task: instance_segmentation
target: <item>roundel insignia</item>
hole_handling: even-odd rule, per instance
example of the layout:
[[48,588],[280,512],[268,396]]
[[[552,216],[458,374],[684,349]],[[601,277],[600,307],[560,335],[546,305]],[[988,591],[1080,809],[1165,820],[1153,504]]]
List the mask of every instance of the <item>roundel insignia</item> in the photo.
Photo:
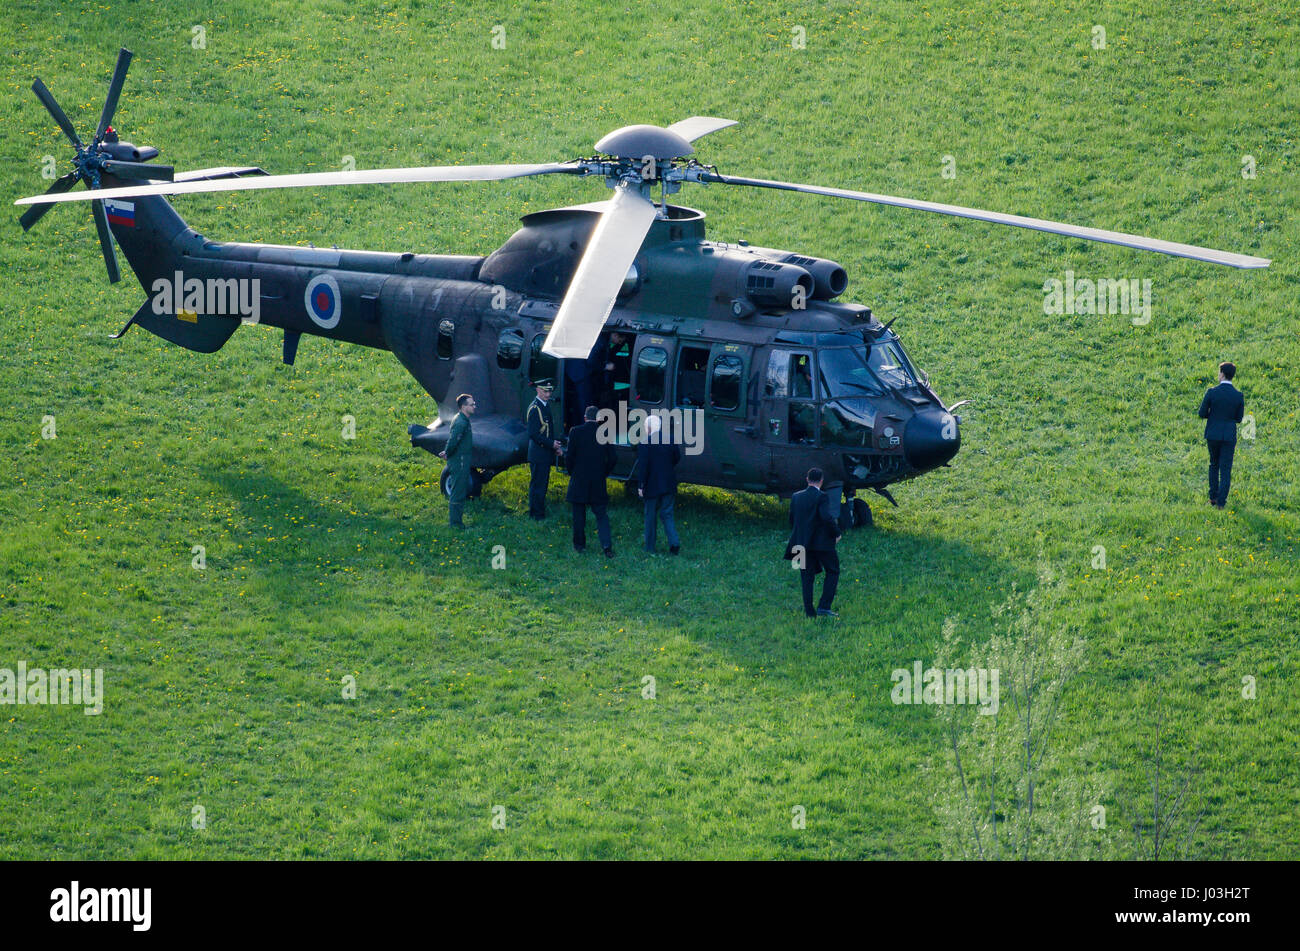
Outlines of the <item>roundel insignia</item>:
[[307,313],[314,323],[323,329],[332,329],[338,325],[341,315],[341,296],[338,284],[332,276],[325,274],[314,277],[308,284],[304,297]]

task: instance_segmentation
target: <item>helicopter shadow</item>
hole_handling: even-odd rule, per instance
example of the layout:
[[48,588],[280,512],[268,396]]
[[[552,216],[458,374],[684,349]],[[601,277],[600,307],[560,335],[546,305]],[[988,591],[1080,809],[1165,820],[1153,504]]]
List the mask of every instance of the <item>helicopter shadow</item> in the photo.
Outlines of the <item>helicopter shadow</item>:
[[[390,568],[407,579],[413,571],[480,603],[499,604],[503,613],[545,602],[573,632],[660,628],[725,654],[731,663],[751,669],[845,672],[931,656],[947,616],[987,620],[989,605],[1003,598],[1013,572],[1006,563],[963,542],[893,527],[855,530],[841,544],[840,621],[810,621],[802,615],[798,576],[780,556],[786,534],[786,506],[764,498],[737,500],[689,491],[682,504],[683,555],[675,559],[636,551],[642,511],[631,499],[610,506],[620,557],[611,561],[571,552],[567,511],[554,511],[547,522],[536,523],[498,505],[470,511],[471,529],[454,535],[445,522],[445,504],[430,495],[427,505],[407,516],[381,515],[314,498],[266,472],[220,470],[205,475],[239,507],[248,535],[268,541],[244,545],[250,584],[261,584],[289,616],[328,622],[366,609],[365,594],[349,583],[328,583]],[[529,578],[526,589],[514,586],[514,577],[489,569],[490,553],[497,544],[511,551],[512,567]]]

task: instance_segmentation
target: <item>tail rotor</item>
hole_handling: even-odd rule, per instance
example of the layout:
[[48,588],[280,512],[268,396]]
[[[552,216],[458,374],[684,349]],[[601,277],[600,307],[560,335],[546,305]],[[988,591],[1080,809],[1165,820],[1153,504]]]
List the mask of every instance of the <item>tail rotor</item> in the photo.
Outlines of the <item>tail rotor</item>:
[[[130,51],[124,48],[120,51],[94,137],[88,146],[80,139],[72,123],[51,92],[38,77],[31,88],[75,149],[73,170],[55,180],[45,195],[68,192],[79,180],[92,190],[102,187],[101,175],[106,174],[118,179],[136,181],[173,181],[174,171],[171,166],[146,164],[159,154],[157,149],[120,141],[111,123],[118,104],[132,56]],[[91,201],[93,215],[110,282],[115,284],[121,277],[106,210],[101,199]],[[28,209],[18,220],[25,231],[30,230],[53,205],[37,204]]]

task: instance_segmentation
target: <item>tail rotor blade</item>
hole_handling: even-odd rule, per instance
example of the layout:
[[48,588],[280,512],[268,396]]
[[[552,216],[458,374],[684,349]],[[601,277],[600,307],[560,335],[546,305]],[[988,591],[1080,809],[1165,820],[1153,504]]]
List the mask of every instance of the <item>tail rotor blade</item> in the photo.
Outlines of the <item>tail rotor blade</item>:
[[129,50],[122,48],[119,53],[114,72],[93,141],[96,145],[101,142],[110,124],[116,109],[131,59],[133,54]]
[[[18,219],[24,230],[28,231],[50,208],[55,207],[51,204],[34,205]],[[70,172],[55,181],[45,194],[52,194],[66,192],[77,182],[79,176],[74,172]]]
[[32,89],[39,99],[74,146],[79,150],[84,147],[70,121],[53,96],[43,82],[38,77],[32,85]]
[[103,170],[118,178],[130,180],[149,181],[172,181],[174,176],[174,170],[172,166],[113,160],[104,160],[103,165]]
[[108,272],[110,283],[115,283],[119,281],[121,276],[104,205],[102,200],[93,200],[92,204],[95,221]]

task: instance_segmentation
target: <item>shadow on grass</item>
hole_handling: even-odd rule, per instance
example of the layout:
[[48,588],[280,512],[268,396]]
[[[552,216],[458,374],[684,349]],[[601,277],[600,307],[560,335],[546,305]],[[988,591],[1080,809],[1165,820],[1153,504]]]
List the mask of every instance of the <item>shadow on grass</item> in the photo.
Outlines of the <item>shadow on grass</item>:
[[[571,549],[568,507],[563,503],[564,477],[552,480],[546,522],[532,522],[511,508],[512,492],[469,506],[467,531],[455,532],[445,524],[445,503],[431,494],[421,512],[405,517],[350,510],[346,503],[321,502],[268,473],[219,471],[206,476],[238,504],[252,533],[296,540],[275,552],[254,544],[243,553],[286,611],[326,619],[368,609],[352,584],[319,584],[323,573],[393,571],[394,584],[417,586],[411,598],[446,599],[472,624],[506,626],[505,618],[547,611],[551,626],[581,640],[588,631],[607,641],[615,629],[682,635],[745,666],[860,666],[864,651],[889,657],[904,649],[924,658],[938,641],[944,617],[956,616],[978,623],[987,621],[989,605],[1004,598],[1013,569],[1006,563],[963,542],[895,527],[854,530],[841,544],[842,575],[836,605],[842,620],[809,622],[802,613],[797,575],[781,557],[787,532],[786,507],[765,498],[686,490],[678,503],[684,548],[681,557],[653,556],[640,551],[641,505],[610,493],[617,557],[607,560],[594,551],[594,522],[588,525],[589,552],[578,554]],[[492,571],[489,563],[497,545],[509,553],[511,572]]]

